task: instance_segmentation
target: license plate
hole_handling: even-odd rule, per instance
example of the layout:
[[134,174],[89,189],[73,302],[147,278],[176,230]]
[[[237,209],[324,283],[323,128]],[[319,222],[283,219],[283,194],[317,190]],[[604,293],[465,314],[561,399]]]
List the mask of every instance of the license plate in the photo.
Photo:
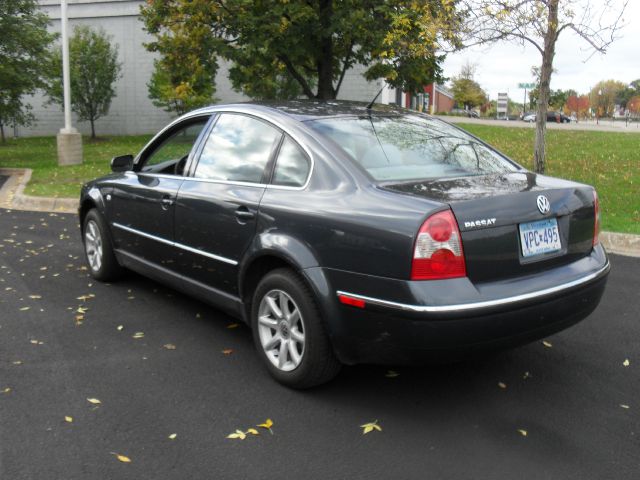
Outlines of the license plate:
[[557,222],[555,218],[527,223],[523,223],[519,225],[522,253],[524,257],[529,257],[542,254],[559,251],[561,249],[561,245]]

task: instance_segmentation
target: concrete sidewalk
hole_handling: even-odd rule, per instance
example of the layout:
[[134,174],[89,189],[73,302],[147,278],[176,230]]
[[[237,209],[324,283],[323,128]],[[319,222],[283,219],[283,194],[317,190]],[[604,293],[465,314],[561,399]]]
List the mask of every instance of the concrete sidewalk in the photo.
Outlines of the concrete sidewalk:
[[[24,190],[31,177],[32,170],[28,169],[16,169],[0,168],[0,177],[8,177],[4,183],[0,182],[0,208],[29,211],[55,212],[64,213],[77,213],[79,205],[78,199],[28,196],[24,194]],[[640,235],[625,234],[610,232],[601,232],[600,238],[608,252],[627,256],[640,257]]]

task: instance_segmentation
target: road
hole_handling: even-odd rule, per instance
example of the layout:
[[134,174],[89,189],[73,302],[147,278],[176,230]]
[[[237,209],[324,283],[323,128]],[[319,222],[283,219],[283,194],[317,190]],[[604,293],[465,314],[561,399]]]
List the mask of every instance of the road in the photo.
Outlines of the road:
[[[562,124],[553,122],[547,122],[547,129],[612,132],[640,134],[640,121],[632,122],[626,125],[624,121],[611,122],[611,120],[603,120],[598,123],[594,121],[581,121],[577,123],[566,123]],[[462,123],[519,128],[527,128],[535,130],[535,123],[530,123],[519,120],[508,121],[482,118],[482,119],[462,117],[463,116],[443,116],[437,117],[452,123]]]
[[[589,319],[547,340],[471,362],[415,368],[365,366],[349,367],[331,384],[305,392],[289,390],[270,380],[253,350],[249,329],[218,311],[133,273],[114,285],[97,283],[86,274],[75,216],[0,210],[0,478],[4,480],[37,479],[284,479],[637,479],[640,471],[640,324],[639,319],[640,259],[612,256],[613,272],[602,304]],[[225,438],[237,429],[253,428],[260,432],[243,440]],[[382,430],[363,435],[360,425],[377,420]],[[272,433],[255,425],[273,420]],[[117,454],[130,458],[130,464],[119,461]],[[388,377],[389,368],[400,375]]]

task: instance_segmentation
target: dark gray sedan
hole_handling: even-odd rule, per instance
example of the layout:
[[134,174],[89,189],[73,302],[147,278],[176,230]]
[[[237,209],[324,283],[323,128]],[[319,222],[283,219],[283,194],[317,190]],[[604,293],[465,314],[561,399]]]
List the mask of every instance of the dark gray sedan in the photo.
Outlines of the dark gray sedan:
[[590,186],[534,174],[462,130],[429,116],[391,107],[339,102],[291,102],[274,105],[245,104],[212,106],[181,116],[156,135],[135,158],[129,154],[112,159],[112,174],[88,183],[82,188],[80,214],[83,240],[91,273],[98,280],[111,281],[127,267],[210,303],[251,325],[258,353],[271,374],[281,383],[303,389],[334,378],[342,364],[366,363],[411,364],[449,355],[527,343],[566,328],[588,316],[599,303],[610,267],[604,250],[598,241],[599,217],[596,191]]

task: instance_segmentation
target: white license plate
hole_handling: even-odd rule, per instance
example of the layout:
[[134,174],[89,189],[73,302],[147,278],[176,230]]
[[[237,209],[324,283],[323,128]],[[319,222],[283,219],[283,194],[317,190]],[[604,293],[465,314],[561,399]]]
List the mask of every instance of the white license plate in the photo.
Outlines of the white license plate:
[[524,257],[529,257],[546,253],[555,252],[561,250],[561,242],[556,218],[527,223],[523,223],[519,225],[522,253]]

